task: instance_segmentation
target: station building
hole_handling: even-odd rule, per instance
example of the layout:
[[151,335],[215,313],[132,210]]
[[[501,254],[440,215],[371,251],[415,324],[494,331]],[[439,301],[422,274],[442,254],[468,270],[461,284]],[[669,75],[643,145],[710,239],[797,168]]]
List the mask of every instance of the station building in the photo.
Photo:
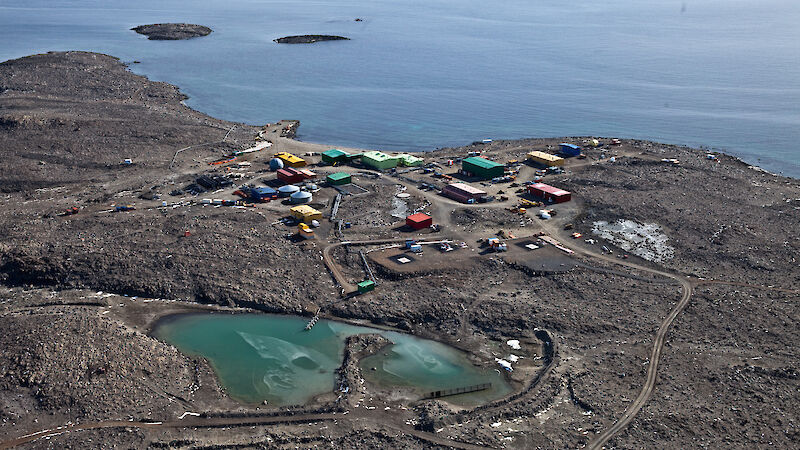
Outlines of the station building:
[[309,223],[313,220],[322,220],[322,213],[311,207],[307,205],[298,205],[290,208],[291,215],[296,219],[304,223]]
[[565,161],[564,159],[558,156],[550,154],[545,152],[539,151],[532,151],[527,154],[527,160],[533,163],[548,167],[555,166],[563,166]]
[[363,164],[378,170],[385,170],[397,167],[398,163],[398,158],[378,151],[369,151],[361,154],[361,161]]
[[542,183],[536,183],[528,186],[528,192],[532,195],[543,199],[548,202],[555,203],[563,203],[571,200],[571,193],[567,191]]
[[274,155],[274,156],[284,162],[284,166],[287,167],[298,168],[306,166],[307,162],[303,159],[287,152],[280,152]]
[[463,159],[462,162],[462,170],[482,179],[489,179],[497,177],[501,177],[504,175],[505,167],[504,165],[481,157],[474,156]]
[[431,217],[423,213],[416,213],[406,217],[406,225],[415,230],[418,230],[430,227],[433,223]]
[[346,184],[351,183],[352,179],[350,174],[343,172],[336,172],[338,173],[329,174],[326,178],[327,183],[334,186],[337,185],[342,185]]
[[581,148],[575,144],[565,143],[559,143],[559,149],[560,153],[566,156],[570,157],[575,156],[579,156],[581,153]]
[[349,155],[345,152],[338,149],[331,149],[321,153],[321,158],[322,162],[330,165],[346,163],[349,159]]
[[463,203],[467,203],[471,200],[477,201],[478,198],[486,196],[486,192],[465,183],[453,183],[445,186],[442,190],[442,194],[450,198]]
[[421,166],[424,162],[423,158],[421,158],[408,154],[401,154],[397,156],[399,164],[406,167],[412,167]]

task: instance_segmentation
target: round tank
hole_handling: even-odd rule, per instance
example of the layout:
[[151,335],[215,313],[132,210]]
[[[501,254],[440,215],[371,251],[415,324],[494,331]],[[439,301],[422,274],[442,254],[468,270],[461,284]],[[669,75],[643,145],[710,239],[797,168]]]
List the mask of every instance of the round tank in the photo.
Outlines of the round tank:
[[300,191],[300,188],[296,186],[292,185],[287,185],[280,187],[278,190],[279,196],[284,197],[288,197],[295,193]]
[[284,168],[284,163],[281,159],[275,158],[273,158],[269,163],[269,167],[271,171],[276,171]]
[[291,194],[290,199],[291,203],[296,204],[301,204],[310,202],[312,198],[312,194],[306,191],[299,191]]

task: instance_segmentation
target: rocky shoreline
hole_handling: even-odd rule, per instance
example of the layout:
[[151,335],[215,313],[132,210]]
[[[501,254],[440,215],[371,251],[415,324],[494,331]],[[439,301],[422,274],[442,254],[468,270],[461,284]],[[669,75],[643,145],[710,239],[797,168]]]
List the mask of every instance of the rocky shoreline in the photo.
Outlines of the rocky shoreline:
[[[0,340],[0,440],[75,420],[86,422],[129,417],[171,421],[186,411],[252,414],[260,412],[230,401],[219,388],[208,367],[147,336],[147,325],[162,312],[202,303],[204,308],[245,308],[287,314],[309,314],[323,306],[327,317],[367,321],[453,344],[486,361],[506,356],[508,339],[519,340],[527,351],[514,373],[517,383],[534,378],[545,362],[536,333],[545,329],[560,342],[552,371],[526,394],[459,417],[437,402],[414,410],[393,397],[375,397],[331,422],[244,427],[213,433],[201,427],[118,432],[115,428],[53,435],[50,445],[84,447],[87,439],[125,447],[163,446],[175,441],[197,446],[297,445],[418,447],[460,442],[494,446],[578,448],[619,416],[643,383],[653,333],[680,296],[679,286],[609,262],[580,259],[581,265],[563,272],[519,269],[528,261],[508,263],[501,257],[465,257],[456,264],[384,279],[376,292],[343,300],[320,258],[324,239],[298,244],[284,238],[291,229],[278,223],[287,207],[268,204],[245,209],[207,207],[167,195],[209,169],[208,161],[251,145],[256,134],[275,142],[272,150],[302,154],[328,149],[279,136],[290,121],[261,128],[218,120],[186,107],[178,88],[130,73],[115,57],[81,52],[59,52],[0,63],[0,227],[0,327],[9,330]],[[723,431],[731,448],[792,447],[796,441],[797,413],[795,355],[797,303],[790,290],[799,285],[797,224],[800,219],[800,182],[754,169],[730,156],[672,145],[623,138],[620,146],[586,150],[586,159],[545,180],[573,192],[576,201],[559,209],[576,231],[592,237],[594,222],[626,220],[659,225],[675,251],[663,269],[693,278],[697,294],[670,333],[655,393],[628,429],[611,442],[617,446],[675,448],[714,444],[707,437]],[[389,208],[402,179],[352,172],[367,194],[345,198],[338,212],[352,223],[344,239],[375,239],[395,236]],[[463,206],[432,209],[445,234],[505,230],[528,234],[548,224],[498,208],[484,210]],[[552,150],[562,139],[503,140],[430,152],[424,158],[441,162],[476,152],[495,160],[524,159],[528,150]],[[364,277],[359,253],[339,248],[335,256],[350,277]],[[253,159],[250,171],[263,180],[269,176],[263,161]],[[138,197],[144,192],[161,194],[174,208]],[[427,197],[410,186],[410,206],[424,205]],[[216,143],[176,155],[176,149],[207,141]],[[136,211],[113,212],[114,206],[135,203]],[[572,239],[558,227],[550,226],[560,239]],[[331,200],[317,194],[322,209]],[[604,241],[618,255],[626,251]],[[660,266],[636,259],[643,268]],[[75,206],[79,214],[60,215]],[[144,297],[171,300],[146,302]]]

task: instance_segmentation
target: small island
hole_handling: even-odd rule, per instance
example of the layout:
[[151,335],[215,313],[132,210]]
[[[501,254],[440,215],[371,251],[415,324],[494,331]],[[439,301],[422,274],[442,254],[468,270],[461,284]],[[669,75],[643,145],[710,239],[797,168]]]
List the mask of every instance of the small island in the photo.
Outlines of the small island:
[[161,24],[153,24],[137,26],[131,29],[137,33],[147,36],[149,40],[182,40],[205,36],[209,35],[212,31],[209,27],[195,24],[179,23],[165,23]]
[[349,38],[340,36],[330,35],[299,35],[293,36],[282,37],[274,40],[274,42],[285,44],[308,44],[322,41],[349,40]]

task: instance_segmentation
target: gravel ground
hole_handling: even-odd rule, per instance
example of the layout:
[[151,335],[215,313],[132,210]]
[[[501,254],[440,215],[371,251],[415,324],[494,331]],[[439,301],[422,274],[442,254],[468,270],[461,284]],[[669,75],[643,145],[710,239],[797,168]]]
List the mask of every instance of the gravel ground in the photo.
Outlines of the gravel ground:
[[[144,192],[166,193],[208,168],[207,162],[225,153],[252,145],[257,128],[213,119],[183,106],[179,89],[131,74],[117,60],[103,55],[69,52],[34,56],[0,64],[0,250],[0,329],[11,330],[0,335],[0,436],[5,438],[71,421],[138,418],[170,419],[191,407],[205,411],[253,411],[227,400],[204,361],[195,361],[146,335],[149,324],[160,316],[197,304],[283,313],[308,313],[321,305],[326,316],[394,327],[464,348],[478,364],[491,364],[506,353],[505,340],[520,339],[531,361],[528,371],[518,370],[510,378],[520,393],[510,400],[459,413],[431,403],[398,411],[391,399],[374,398],[375,410],[354,409],[350,418],[304,424],[202,430],[99,430],[64,434],[33,446],[59,448],[111,447],[240,448],[312,446],[417,448],[443,445],[450,440],[524,448],[577,448],[616,419],[642,388],[654,333],[680,296],[679,286],[640,271],[580,256],[571,270],[537,276],[493,253],[400,276],[382,272],[376,292],[343,300],[321,258],[323,246],[338,240],[321,229],[317,240],[300,243],[285,238],[294,228],[277,223],[288,209],[276,202],[242,210],[185,203],[173,209],[138,197]],[[681,274],[750,284],[758,287],[702,284],[669,333],[655,392],[633,423],[611,442],[621,448],[716,446],[724,438],[726,448],[797,447],[797,295],[769,290],[768,286],[790,289],[799,285],[797,224],[800,220],[799,181],[765,173],[721,154],[715,162],[699,150],[640,141],[625,141],[618,147],[590,150],[561,175],[546,175],[544,181],[573,191],[576,201],[558,206],[559,216],[548,224],[504,210],[514,201],[472,207],[441,202],[429,208],[444,230],[474,245],[476,228],[487,234],[501,227],[528,236],[549,225],[559,239],[570,239],[560,228],[567,221],[589,238],[595,221],[627,220],[658,225],[676,254],[659,265],[634,257],[627,260]],[[353,223],[344,239],[370,239],[405,236],[390,212],[399,179],[356,176],[369,193],[344,199],[338,216]],[[522,159],[529,150],[546,150],[573,138],[502,141],[428,153],[425,159],[441,161],[479,150],[495,160]],[[359,253],[338,248],[333,253],[347,277],[364,279]],[[558,347],[552,365],[543,359],[539,330],[547,330]],[[568,241],[596,252],[604,244],[621,256],[625,251],[594,236],[600,242]],[[409,188],[409,209],[425,206],[424,195]],[[524,389],[545,366],[552,369],[531,391]],[[169,168],[176,149],[216,141],[181,153]],[[106,212],[135,201],[136,211]],[[82,211],[63,218],[58,213],[76,205]],[[427,175],[408,173],[408,179],[431,181]],[[134,296],[171,300],[144,303]],[[524,165],[520,178],[532,176],[533,169]],[[253,159],[253,170],[263,170],[262,160]],[[508,187],[491,185],[490,194]]]

